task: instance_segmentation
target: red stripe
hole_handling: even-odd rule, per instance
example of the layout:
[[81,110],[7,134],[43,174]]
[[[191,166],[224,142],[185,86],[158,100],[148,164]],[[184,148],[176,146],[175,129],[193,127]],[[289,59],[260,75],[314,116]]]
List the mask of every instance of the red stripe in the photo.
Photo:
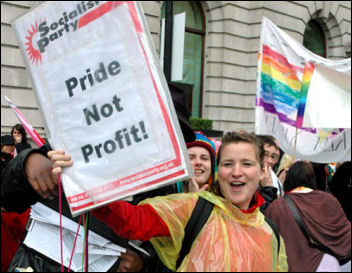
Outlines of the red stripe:
[[281,64],[285,66],[290,69],[301,72],[302,73],[304,72],[304,68],[300,67],[294,65],[289,63],[286,57],[277,52],[273,50],[268,46],[263,44],[263,55],[266,55],[271,57],[276,60]]
[[116,193],[109,196],[103,198],[96,202],[91,202],[78,206],[74,207],[70,207],[72,211],[76,211],[81,210],[90,206],[99,204],[104,202],[108,200],[110,200],[119,196],[126,195],[126,194],[131,193],[135,191],[155,184],[166,179],[168,179],[179,176],[180,175],[185,174],[185,170],[181,170],[177,172],[169,175],[165,177],[154,180],[143,185],[138,186],[131,189],[126,190],[122,192]]
[[177,142],[176,137],[172,128],[169,116],[168,117],[166,109],[162,101],[159,90],[158,89],[155,80],[151,71],[150,65],[139,36],[138,36],[141,48],[142,48],[144,56],[145,56],[146,62],[147,63],[149,72],[151,76],[153,82],[154,88],[156,91],[160,106],[161,107],[165,122],[166,122],[167,128],[169,132],[173,146],[174,149],[176,154],[176,161],[177,159],[176,165],[177,165],[181,164],[179,147],[177,146]]
[[128,7],[135,27],[137,31],[137,32],[141,33],[142,31],[142,27],[138,19],[138,15],[133,2],[131,1],[108,1],[97,8],[82,16],[79,20],[78,24],[78,28],[80,28],[99,18],[105,14],[118,7],[125,3]]
[[35,134],[42,143],[43,145],[45,142],[35,130],[33,129],[34,134]]
[[[100,195],[104,193],[115,189],[120,186],[127,185],[145,178],[161,173],[179,166],[180,165],[176,165],[179,160],[173,160],[148,169],[112,182],[107,184],[96,187],[86,192],[81,193],[68,197],[68,201],[70,204],[82,201],[95,196]],[[148,174],[142,175],[148,172],[154,172],[148,175]],[[160,170],[155,170],[158,169]]]
[[86,14],[79,19],[78,28],[80,28],[97,19],[107,13],[111,11],[114,5],[115,4],[111,1],[110,1],[103,4],[94,10]]

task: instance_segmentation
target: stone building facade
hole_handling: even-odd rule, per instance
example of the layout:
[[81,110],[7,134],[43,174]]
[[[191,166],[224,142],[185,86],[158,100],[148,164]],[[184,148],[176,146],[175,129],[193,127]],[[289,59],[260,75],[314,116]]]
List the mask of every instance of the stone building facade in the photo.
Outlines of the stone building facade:
[[[197,66],[201,67],[190,74],[194,79],[189,82],[197,88],[198,95],[192,97],[192,116],[213,120],[213,129],[226,131],[243,129],[249,131],[254,131],[256,80],[257,63],[262,15],[266,17],[302,44],[307,36],[318,33],[316,28],[307,33],[307,27],[313,23],[319,30],[322,44],[321,49],[326,58],[336,60],[351,57],[351,1],[190,1],[177,1],[178,5],[174,9],[174,13],[185,10],[188,16],[192,13],[191,18],[186,18],[186,43],[188,38],[194,40],[188,45],[189,55],[194,54],[193,59],[185,60],[186,65]],[[1,134],[9,133],[13,125],[18,122],[4,98],[6,94],[20,109],[40,135],[45,138],[45,132],[43,118],[38,108],[36,97],[10,22],[18,17],[42,1],[1,1]],[[161,36],[161,20],[163,16],[163,1],[143,1],[142,4],[156,50],[159,52]]]

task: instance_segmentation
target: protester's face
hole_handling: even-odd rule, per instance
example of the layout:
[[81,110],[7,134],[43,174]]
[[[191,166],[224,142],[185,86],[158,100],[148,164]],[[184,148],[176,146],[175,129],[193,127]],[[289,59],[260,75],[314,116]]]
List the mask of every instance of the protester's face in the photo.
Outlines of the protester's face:
[[14,138],[18,136],[22,136],[22,135],[18,130],[14,128],[13,133],[14,134],[12,134]]
[[275,146],[269,146],[269,144],[264,144],[265,153],[264,160],[264,166],[268,165],[272,168],[278,162],[279,158],[277,148],[276,150]]
[[1,153],[2,152],[9,154],[13,153],[15,148],[15,146],[13,145],[2,145],[1,149]]
[[188,148],[188,151],[193,169],[195,174],[195,179],[197,183],[200,187],[206,183],[207,183],[209,178],[211,174],[211,157],[209,151],[203,147],[197,146],[192,147]]
[[242,209],[248,209],[251,200],[264,174],[256,155],[255,149],[253,144],[241,142],[239,143],[233,143],[227,144],[222,150],[218,170],[218,179],[222,196],[233,203],[233,204]]

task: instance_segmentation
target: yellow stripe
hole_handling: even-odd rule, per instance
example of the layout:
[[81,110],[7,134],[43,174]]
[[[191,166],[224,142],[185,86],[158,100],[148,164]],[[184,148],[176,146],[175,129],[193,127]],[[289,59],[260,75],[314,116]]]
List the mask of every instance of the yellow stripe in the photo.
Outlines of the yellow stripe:
[[271,76],[274,80],[282,82],[282,83],[287,85],[292,89],[300,91],[301,89],[301,82],[296,80],[290,79],[287,78],[283,73],[276,69],[266,64],[262,63],[262,73],[264,73]]

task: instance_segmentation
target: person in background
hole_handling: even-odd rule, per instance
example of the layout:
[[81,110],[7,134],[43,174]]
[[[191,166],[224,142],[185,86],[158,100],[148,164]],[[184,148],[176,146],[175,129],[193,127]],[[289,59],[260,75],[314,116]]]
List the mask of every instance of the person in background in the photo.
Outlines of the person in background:
[[[287,266],[284,242],[280,236],[280,245],[273,231],[261,212],[260,207],[265,201],[257,191],[260,181],[263,177],[263,162],[264,154],[263,143],[253,134],[229,132],[223,137],[222,142],[218,155],[218,179],[212,192],[204,191],[176,194],[151,198],[143,201],[137,206],[133,206],[124,201],[117,201],[92,211],[91,213],[112,228],[119,236],[135,240],[150,241],[164,265],[172,270],[192,272],[217,271],[287,271]],[[185,227],[200,196],[215,205],[207,221],[193,242],[189,252],[176,269],[176,264],[185,234]],[[73,165],[72,162],[67,161],[66,154],[62,151],[51,151],[48,156],[53,160],[53,173],[61,172],[61,167]]]
[[349,162],[345,162],[337,168],[335,173],[332,178],[330,184],[330,189],[333,195],[337,198],[341,205],[346,215],[347,219],[351,222],[351,189],[352,169],[352,165],[351,161],[347,161]]
[[284,184],[287,172],[290,166],[294,163],[294,159],[289,155],[285,153],[282,157],[276,174],[281,183]]
[[277,153],[278,157],[278,161],[274,166],[272,169],[276,174],[278,171],[278,169],[280,165],[282,158],[285,153],[279,146],[278,142],[275,138],[275,142],[278,148]]
[[[23,235],[28,218],[30,210],[28,210],[20,214],[15,212],[8,212],[1,206],[1,272],[6,272],[17,250]],[[3,173],[8,165],[12,161],[15,147],[15,141],[12,135],[2,135],[1,138],[1,184],[3,184]]]
[[280,181],[272,169],[279,159],[279,148],[276,141],[274,137],[267,135],[258,135],[258,138],[261,139],[264,145],[265,152],[264,163],[264,167],[265,173],[264,177],[261,181],[261,186],[272,186],[276,188],[277,188],[277,195],[282,196],[284,195],[283,187]]
[[14,151],[15,147],[15,142],[14,138],[10,135],[4,135],[2,136],[1,137],[1,170],[2,172],[4,168],[5,169],[8,164],[13,158]]
[[326,191],[327,191],[328,187],[327,182],[328,173],[326,167],[327,164],[325,163],[317,163],[311,162],[312,165],[315,173],[317,190]]
[[188,181],[178,182],[177,186],[178,188],[178,192],[197,192],[195,191],[210,189],[214,182],[215,171],[216,165],[216,151],[215,144],[209,139],[201,132],[195,132],[196,139],[191,142],[187,142],[186,144],[195,176]]
[[287,259],[290,272],[310,272],[333,271],[337,272],[340,268],[339,263],[343,264],[351,259],[351,224],[347,219],[338,201],[329,193],[317,190],[314,171],[312,166],[309,162],[303,161],[298,161],[289,168],[284,185],[285,195],[288,195],[296,207],[299,214],[311,237],[326,247],[330,249],[331,253],[326,253],[315,247],[311,247],[296,221],[284,197],[279,197],[271,203],[264,213],[276,224],[285,242],[287,254]]
[[31,146],[27,141],[27,134],[25,130],[21,124],[17,124],[12,128],[11,133],[11,134],[15,140],[15,155],[19,154],[22,150],[29,148],[31,148]]

